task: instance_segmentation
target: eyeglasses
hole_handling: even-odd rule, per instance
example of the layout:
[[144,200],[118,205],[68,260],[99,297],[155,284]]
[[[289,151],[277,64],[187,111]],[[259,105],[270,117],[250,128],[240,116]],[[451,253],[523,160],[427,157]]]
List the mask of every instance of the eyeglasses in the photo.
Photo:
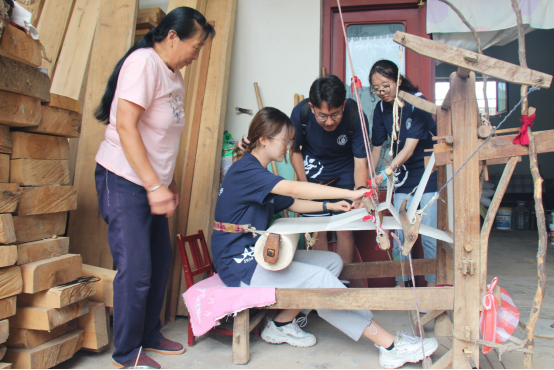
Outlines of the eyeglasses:
[[373,86],[373,89],[375,93],[379,95],[386,94],[390,93],[391,89],[391,86],[389,85],[385,85],[383,89],[379,89],[377,86]]
[[[294,142],[292,141],[294,140],[290,140],[287,144],[287,148],[290,149],[292,148]],[[274,137],[270,137],[273,139],[277,140],[281,142],[285,142],[285,140]]]
[[344,110],[333,113],[334,114],[329,115],[325,114],[320,112],[315,115],[317,120],[321,122],[325,122],[327,121],[329,117],[334,121],[336,122],[340,120],[343,114]]

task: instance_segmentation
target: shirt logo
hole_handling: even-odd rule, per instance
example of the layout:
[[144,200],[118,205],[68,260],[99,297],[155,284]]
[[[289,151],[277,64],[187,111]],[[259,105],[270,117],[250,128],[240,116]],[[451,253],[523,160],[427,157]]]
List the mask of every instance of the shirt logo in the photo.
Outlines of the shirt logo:
[[223,193],[224,189],[225,188],[221,188],[219,192],[219,195],[217,196],[219,196]]
[[412,119],[410,118],[408,118],[406,122],[406,128],[408,131],[411,127],[412,123]]
[[307,177],[312,170],[316,171],[317,172],[309,177],[311,178],[317,178],[321,173],[324,167],[321,163],[314,158],[309,159],[309,155],[306,155],[306,156],[304,160],[305,173]]
[[344,146],[347,143],[348,139],[346,135],[340,135],[337,140],[338,145]]
[[179,122],[184,116],[183,102],[183,98],[180,94],[174,95],[170,93],[169,98],[170,106],[172,110],[172,114],[175,119],[175,122]]
[[241,258],[232,258],[236,261],[235,262],[239,264],[245,262],[243,263],[247,263],[253,260],[254,258],[254,246],[250,246],[252,247],[245,247],[244,251],[242,254],[243,257]]

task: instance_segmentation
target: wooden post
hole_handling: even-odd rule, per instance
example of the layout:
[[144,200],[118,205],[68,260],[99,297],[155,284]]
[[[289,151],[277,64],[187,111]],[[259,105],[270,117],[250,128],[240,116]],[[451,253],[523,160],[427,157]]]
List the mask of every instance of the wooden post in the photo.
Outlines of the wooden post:
[[[479,173],[479,161],[476,155],[465,166],[458,176],[453,180],[455,193],[454,204],[456,211],[456,223],[454,233],[455,246],[454,299],[454,333],[459,337],[467,333],[466,340],[453,338],[453,368],[467,367],[467,358],[463,352],[464,348],[474,348],[474,343],[468,340],[479,338],[479,308],[481,304],[479,292],[480,275],[474,271],[480,271],[480,254]],[[477,148],[479,144],[477,132],[477,104],[475,92],[475,73],[471,72],[467,79],[461,79],[455,71],[450,77],[451,92],[452,125],[454,140],[453,171],[457,171],[466,161]],[[471,355],[478,366],[479,362],[478,350]],[[464,265],[471,266],[464,270]]]
[[243,365],[248,363],[250,359],[249,346],[250,346],[249,329],[249,309],[245,309],[237,314],[234,320],[233,329],[232,357],[232,361],[235,365],[239,364]]

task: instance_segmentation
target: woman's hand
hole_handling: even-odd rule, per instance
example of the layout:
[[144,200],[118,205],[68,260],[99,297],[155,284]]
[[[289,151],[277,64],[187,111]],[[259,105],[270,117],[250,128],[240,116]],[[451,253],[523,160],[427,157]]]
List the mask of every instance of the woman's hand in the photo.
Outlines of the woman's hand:
[[242,141],[247,142],[245,143],[250,144],[250,140],[249,142],[247,135],[243,136],[242,140],[238,142],[238,148],[244,151],[247,149],[242,146]]
[[179,204],[179,193],[180,193],[175,181],[174,177],[169,187],[169,190],[173,193],[174,197],[175,206],[176,208]]
[[364,188],[363,188],[359,190],[353,190],[350,197],[347,198],[350,200],[351,200],[356,203],[361,201],[361,200],[365,193],[369,191],[368,189]]
[[157,215],[161,215],[165,214],[167,217],[171,217],[176,207],[175,194],[164,185],[163,186],[150,193],[147,193],[148,201],[151,208],[151,213]]
[[327,203],[326,208],[334,213],[343,212],[347,212],[351,210],[353,206],[349,203],[345,201],[338,201],[340,202],[331,203]]
[[379,175],[375,177],[375,179],[376,187],[379,188],[384,179],[384,176],[381,172]]

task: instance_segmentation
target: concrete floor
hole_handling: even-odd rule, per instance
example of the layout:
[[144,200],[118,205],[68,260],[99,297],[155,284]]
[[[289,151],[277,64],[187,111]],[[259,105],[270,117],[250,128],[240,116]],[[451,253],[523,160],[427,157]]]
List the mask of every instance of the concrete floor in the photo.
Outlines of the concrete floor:
[[[305,329],[317,337],[318,343],[312,348],[296,348],[286,345],[271,345],[257,337],[251,336],[251,359],[248,365],[231,365],[231,336],[207,335],[198,339],[196,345],[180,356],[166,356],[152,353],[153,358],[165,368],[379,368],[378,359],[378,349],[365,339],[354,342],[312,312]],[[494,230],[491,234],[489,252],[489,282],[495,277],[499,277],[499,285],[505,288],[511,295],[520,311],[522,322],[527,322],[537,284],[536,258],[537,246],[537,232],[498,231]],[[111,363],[112,346],[111,350],[100,354],[79,351],[72,359],[60,364],[57,368],[115,368]],[[554,295],[547,288],[536,331],[538,336],[554,338]],[[519,352],[504,354],[500,364],[497,354],[491,352],[486,356],[480,355],[480,368],[523,368],[523,354]],[[391,331],[413,331],[406,312],[382,311],[375,313],[376,320]],[[553,340],[536,338],[533,368],[554,368]],[[162,331],[167,338],[183,343],[187,342],[186,319],[180,319],[165,326]],[[451,346],[451,340],[447,338],[439,338],[440,347],[431,358],[436,362]],[[551,256],[547,261],[547,275],[554,275],[554,263]],[[429,323],[425,328],[428,336],[433,334],[433,323]],[[408,364],[403,368],[422,368],[420,364]],[[514,335],[523,339],[523,333],[519,328]]]

